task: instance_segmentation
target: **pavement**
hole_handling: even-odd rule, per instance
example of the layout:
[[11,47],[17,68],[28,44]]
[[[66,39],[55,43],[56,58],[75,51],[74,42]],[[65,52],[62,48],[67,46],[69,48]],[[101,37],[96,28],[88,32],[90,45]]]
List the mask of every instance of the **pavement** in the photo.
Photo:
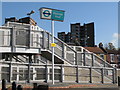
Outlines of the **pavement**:
[[[120,87],[117,86],[117,84],[93,84],[79,83],[55,83],[54,85],[51,83],[46,83],[48,84],[44,83],[37,83],[38,87],[39,85],[40,87],[39,86],[40,90],[42,90],[41,88],[45,88],[43,90],[116,90],[120,90]],[[31,84],[21,84],[22,85],[23,89],[24,90],[28,89],[31,90],[32,90],[33,86],[32,82]],[[9,83],[9,85],[7,85],[8,90],[11,90],[11,86],[12,87]],[[21,85],[19,84],[17,84],[17,85]]]

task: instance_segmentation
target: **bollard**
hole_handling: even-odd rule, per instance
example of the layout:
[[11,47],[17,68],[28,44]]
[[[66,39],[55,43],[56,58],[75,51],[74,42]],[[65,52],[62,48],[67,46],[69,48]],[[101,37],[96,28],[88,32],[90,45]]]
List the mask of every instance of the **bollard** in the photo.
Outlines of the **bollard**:
[[13,82],[12,85],[12,90],[16,90],[16,82]]
[[17,90],[23,90],[22,85],[18,85],[17,88]]
[[7,90],[6,87],[6,80],[4,78],[2,81],[2,90]]
[[118,75],[118,86],[120,86],[120,81],[119,83],[120,77]]
[[33,83],[33,90],[37,90],[37,83]]
[[38,90],[48,90],[48,85],[38,85]]

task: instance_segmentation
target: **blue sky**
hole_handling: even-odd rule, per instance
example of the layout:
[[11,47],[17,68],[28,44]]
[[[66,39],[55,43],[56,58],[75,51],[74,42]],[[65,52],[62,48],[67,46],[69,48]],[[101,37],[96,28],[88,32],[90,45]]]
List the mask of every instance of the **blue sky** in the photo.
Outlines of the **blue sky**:
[[40,19],[40,17],[39,8],[44,7],[52,8],[57,9],[64,10],[65,12],[65,18],[64,22],[61,22],[55,21],[55,34],[57,37],[57,32],[69,32],[70,30],[70,23],[81,23],[81,24],[93,22],[95,23],[95,43],[97,44],[101,42],[103,42],[103,44],[107,43],[112,42],[117,46],[117,43],[115,42],[116,38],[116,33],[118,33],[118,3],[116,2],[25,2],[27,3],[23,2],[3,2],[2,5],[2,24],[4,23],[4,19],[7,17],[17,17],[19,20],[19,18],[27,16],[26,14],[32,10],[36,11],[35,12],[32,16],[32,18],[39,24],[37,25],[48,31],[51,31],[51,22],[50,20],[46,20]]

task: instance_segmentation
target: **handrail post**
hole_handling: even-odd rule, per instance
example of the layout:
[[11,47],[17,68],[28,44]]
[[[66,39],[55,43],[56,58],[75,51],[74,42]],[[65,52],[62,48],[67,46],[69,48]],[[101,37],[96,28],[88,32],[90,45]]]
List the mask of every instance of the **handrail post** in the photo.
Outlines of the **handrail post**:
[[14,51],[14,47],[16,43],[16,39],[15,30],[15,26],[12,28],[11,29],[10,41],[11,51],[13,52]]
[[78,63],[77,52],[75,52],[75,64],[78,65]]
[[76,71],[76,82],[79,83],[79,68],[77,64]]
[[48,80],[48,68],[46,63],[45,68],[45,74],[46,78],[45,81],[47,84]]
[[50,51],[50,34],[48,32],[48,48]]
[[104,83],[104,68],[102,68],[101,71],[101,83]]
[[90,81],[88,82],[92,83],[92,68],[90,66],[89,71],[90,69]]
[[91,54],[92,58],[92,66],[94,66],[94,54],[93,53]]
[[86,55],[84,51],[83,56],[83,63],[85,67],[86,65],[86,56],[84,55]]
[[28,68],[28,81],[26,82],[30,83],[31,75],[31,69],[30,68],[32,61],[31,55],[29,55],[29,59]]
[[117,83],[117,68],[115,68],[115,83]]
[[112,74],[113,84],[115,84],[115,69],[113,67]]
[[13,54],[8,54],[10,55],[10,59],[9,68],[9,82],[11,82],[12,76],[12,62],[11,64],[12,60]]
[[61,82],[63,83],[64,82],[63,79],[64,75],[63,74],[63,65],[61,65]]
[[62,58],[65,59],[65,46],[62,42]]
[[43,31],[43,38],[42,43],[43,43],[42,47],[45,49],[46,48],[45,45],[45,31]]

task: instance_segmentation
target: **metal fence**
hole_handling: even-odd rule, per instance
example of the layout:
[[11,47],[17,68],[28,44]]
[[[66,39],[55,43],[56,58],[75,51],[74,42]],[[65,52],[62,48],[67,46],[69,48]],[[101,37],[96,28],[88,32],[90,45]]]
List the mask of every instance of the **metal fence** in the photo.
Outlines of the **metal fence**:
[[[56,38],[55,39],[56,46],[55,49],[55,55],[59,56],[61,58],[72,64],[70,66],[56,65],[55,70],[55,80],[57,80],[63,82],[95,82],[95,81],[104,83],[104,81],[108,82],[112,82],[114,83],[116,79],[116,70],[108,63],[98,56],[94,54],[87,51],[80,49],[82,48],[77,48],[77,52],[75,49],[74,51],[74,47],[71,47],[65,43],[60,40]],[[12,47],[11,50],[14,51],[14,48],[18,46],[21,46],[27,48],[27,47],[32,48],[39,48],[46,49],[51,51],[52,50],[50,45],[52,40],[51,41],[52,37],[51,34],[45,31],[41,31],[33,30],[29,31],[28,29],[7,28],[1,28],[0,41],[4,41],[3,42],[0,46],[10,46]],[[6,62],[5,66],[1,66],[1,81],[2,79],[6,79],[9,81],[12,79],[17,81],[21,81],[28,80],[28,76],[26,72],[29,72],[28,69],[28,64],[26,63],[22,64],[19,66],[13,66],[15,65],[9,66],[8,62],[7,64]],[[36,65],[36,66],[33,64],[30,69],[30,74],[31,81],[37,81],[41,80],[46,81],[51,81],[51,74],[52,76],[51,69],[51,65],[46,66],[44,65]],[[16,65],[20,65],[18,64],[16,63]]]
[[[1,40],[5,43],[1,44],[1,46],[11,46],[12,51],[14,51],[14,48],[19,46],[21,47],[28,48],[26,47],[33,48],[46,49],[51,51],[52,49],[50,45],[52,40],[52,35],[48,32],[44,31],[40,31],[34,30],[29,31],[29,29],[25,29],[11,28],[3,28],[5,29],[1,29],[0,40]],[[77,46],[75,50],[74,47],[71,46],[71,47],[62,41],[57,38],[54,37],[56,45],[55,50],[55,55],[59,56],[60,58],[65,60],[71,64],[74,65],[92,66],[99,67],[108,67],[112,68],[112,66],[104,60],[98,56],[92,53],[91,53],[84,49],[85,50],[81,50],[84,48],[80,47],[79,49]]]
[[[100,68],[90,67],[86,66],[82,67],[75,65],[70,66],[66,65],[56,65],[55,63],[55,82],[63,82],[86,83],[116,83],[116,69],[110,68]],[[52,78],[52,65],[47,65],[31,64],[30,67],[30,78],[29,78],[28,77],[29,73],[28,75],[29,67],[28,69],[29,64],[28,63],[20,64],[22,63],[8,62],[0,62],[1,66],[0,64],[0,80],[5,79],[9,82],[10,81],[22,82],[26,83],[29,79],[31,79],[28,81],[33,82],[51,82]]]

